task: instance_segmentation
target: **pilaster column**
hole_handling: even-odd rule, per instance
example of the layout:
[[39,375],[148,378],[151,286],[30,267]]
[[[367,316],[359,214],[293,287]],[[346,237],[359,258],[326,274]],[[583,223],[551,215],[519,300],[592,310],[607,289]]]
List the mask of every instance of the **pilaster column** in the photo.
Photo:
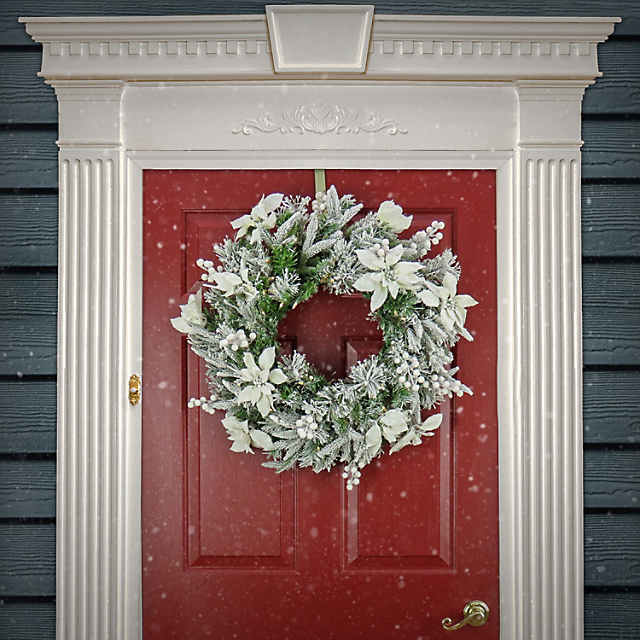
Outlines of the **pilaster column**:
[[125,249],[120,243],[123,220],[123,158],[120,114],[124,83],[116,81],[52,81],[59,101],[59,228],[58,366],[57,591],[57,637],[67,640],[105,640],[120,637],[115,629],[118,607],[126,606],[126,595],[116,581],[126,551],[121,544],[121,528],[125,525],[123,497],[115,490],[126,483],[115,479],[126,470],[122,460],[117,459],[117,442],[126,409],[126,373],[123,367],[123,296]]
[[506,264],[511,285],[513,310],[510,320],[512,370],[520,373],[512,382],[516,389],[510,409],[513,421],[510,459],[502,459],[500,464],[513,465],[514,487],[501,487],[501,499],[512,501],[512,509],[524,515],[514,526],[501,567],[518,585],[508,593],[520,593],[519,600],[505,603],[514,613],[510,631],[504,630],[505,636],[532,639],[581,640],[583,633],[583,572],[582,401],[580,165],[580,111],[586,81],[520,81],[516,84],[517,110],[513,220],[506,232],[513,234],[514,253]]

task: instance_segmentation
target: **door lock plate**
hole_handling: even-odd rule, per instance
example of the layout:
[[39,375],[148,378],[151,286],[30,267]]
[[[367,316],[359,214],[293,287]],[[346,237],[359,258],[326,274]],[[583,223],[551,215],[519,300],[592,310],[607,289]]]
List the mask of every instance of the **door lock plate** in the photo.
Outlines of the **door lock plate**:
[[129,402],[131,406],[135,406],[139,403],[141,396],[141,378],[136,374],[130,375],[128,386],[128,396]]

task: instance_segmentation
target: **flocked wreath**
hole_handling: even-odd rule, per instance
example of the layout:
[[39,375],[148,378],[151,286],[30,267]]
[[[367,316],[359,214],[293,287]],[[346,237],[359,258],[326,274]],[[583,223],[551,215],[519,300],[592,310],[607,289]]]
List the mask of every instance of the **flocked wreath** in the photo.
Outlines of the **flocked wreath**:
[[[413,222],[394,201],[383,201],[378,210],[353,221],[362,208],[351,195],[339,196],[333,187],[317,194],[309,209],[310,198],[275,193],[262,198],[250,212],[231,222],[237,235],[213,246],[218,261],[199,258],[196,263],[202,270],[202,288],[181,307],[181,316],[170,321],[177,330],[188,335],[192,351],[205,361],[210,396],[190,399],[188,405],[210,413],[225,410],[224,424],[234,451],[252,453],[255,446],[272,458],[263,465],[281,472],[296,465],[320,472],[343,462],[347,489],[359,484],[362,468],[383,452],[383,441],[389,442],[391,454],[408,445],[417,445],[439,427],[443,416],[436,414],[421,422],[421,409],[433,409],[443,398],[472,392],[455,377],[452,349],[460,336],[473,340],[464,326],[467,308],[477,303],[471,296],[456,294],[460,270],[454,255],[448,249],[430,258],[424,257],[442,238],[443,222],[435,221],[406,240],[398,237]],[[336,295],[360,292],[370,300],[370,318],[381,327],[384,343],[379,353],[353,365],[344,379],[329,381],[298,352],[279,356],[278,325],[286,313],[322,289]]]

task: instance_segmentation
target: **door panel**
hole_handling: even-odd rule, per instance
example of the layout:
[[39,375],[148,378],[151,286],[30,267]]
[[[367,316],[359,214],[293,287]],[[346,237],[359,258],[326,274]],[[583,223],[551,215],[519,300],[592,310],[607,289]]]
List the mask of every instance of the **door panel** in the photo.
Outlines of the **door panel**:
[[[352,193],[369,208],[393,198],[415,217],[409,234],[439,218],[447,223],[441,248],[451,246],[460,256],[464,270],[459,289],[481,301],[469,314],[468,327],[478,337],[472,345],[460,343],[455,358],[475,395],[442,404],[443,424],[434,437],[391,456],[386,455],[364,470],[361,485],[348,493],[338,470],[318,475],[307,469],[277,474],[260,466],[264,456],[231,453],[220,418],[185,408],[188,397],[207,395],[203,367],[168,322],[200,276],[194,260],[211,254],[211,244],[232,232],[228,221],[247,211],[266,192],[314,194],[313,171],[144,171],[144,228],[143,567],[144,638],[206,638],[373,639],[446,637],[439,621],[448,614],[455,618],[469,599],[485,599],[493,611],[487,626],[463,632],[481,640],[498,639],[498,569],[495,254],[495,179],[493,171],[380,171],[326,170],[327,185],[335,184],[339,193]],[[283,351],[296,347],[331,377],[342,377],[353,363],[379,351],[379,328],[367,318],[368,303],[360,296],[331,296],[322,292],[291,312],[278,327]]]
[[[294,487],[292,474],[277,475],[261,467],[262,458],[255,456],[230,456],[228,450],[230,445],[221,422],[222,414],[210,415],[203,412],[189,411],[187,423],[186,491],[188,503],[186,527],[188,554],[188,565],[192,567],[218,567],[243,569],[255,567],[268,568],[289,568],[293,567],[294,528],[295,524],[294,503]],[[207,395],[203,363],[192,354],[188,353],[189,373],[188,398]],[[261,490],[254,490],[257,479]]]

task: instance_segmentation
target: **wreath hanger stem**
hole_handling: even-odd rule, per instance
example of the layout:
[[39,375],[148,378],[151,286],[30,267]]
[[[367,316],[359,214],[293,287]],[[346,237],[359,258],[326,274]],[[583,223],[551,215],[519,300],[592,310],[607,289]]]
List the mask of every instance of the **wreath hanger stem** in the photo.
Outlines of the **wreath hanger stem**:
[[325,169],[314,169],[315,189],[315,193],[326,191],[326,180]]

